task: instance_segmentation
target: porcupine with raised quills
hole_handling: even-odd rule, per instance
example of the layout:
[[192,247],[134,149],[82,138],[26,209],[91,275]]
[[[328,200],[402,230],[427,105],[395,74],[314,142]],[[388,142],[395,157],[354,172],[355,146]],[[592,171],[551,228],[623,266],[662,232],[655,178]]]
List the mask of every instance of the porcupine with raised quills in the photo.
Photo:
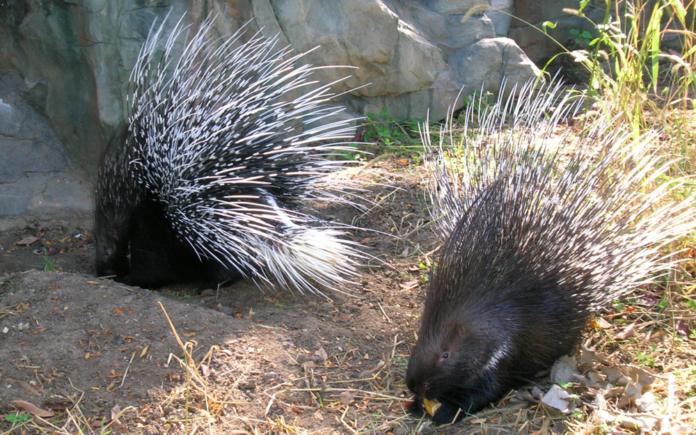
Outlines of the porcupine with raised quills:
[[[350,241],[342,239],[343,229],[298,211],[298,202],[311,199],[335,199],[346,185],[336,181],[329,189],[318,189],[316,183],[327,183],[324,176],[340,168],[346,162],[326,157],[348,146],[338,141],[354,137],[349,120],[324,122],[342,109],[327,104],[333,95],[326,84],[292,99],[287,97],[308,83],[312,66],[292,67],[301,56],[290,56],[290,49],[277,49],[277,38],[267,39],[257,35],[242,43],[243,29],[228,38],[212,37],[213,19],[206,19],[190,39],[182,17],[167,38],[162,37],[168,20],[150,31],[131,73],[130,113],[127,126],[111,141],[99,168],[95,224],[98,276],[110,275],[128,284],[154,288],[170,282],[197,280],[218,284],[244,275],[264,284],[276,283],[285,288],[318,293],[320,287],[337,289],[354,275],[359,254]],[[180,55],[174,55],[178,43],[184,44]]]
[[[694,197],[677,203],[665,198],[682,183],[667,183],[655,188],[649,187],[672,163],[662,164],[652,149],[654,136],[648,134],[636,141],[623,132],[611,131],[608,121],[595,121],[578,134],[556,135],[556,128],[579,111],[582,101],[571,102],[559,87],[546,87],[536,91],[530,83],[522,89],[516,103],[501,97],[491,109],[478,100],[467,108],[463,146],[452,146],[454,141],[446,126],[440,133],[439,155],[431,166],[435,183],[431,190],[434,218],[444,243],[433,268],[427,292],[418,339],[409,362],[406,380],[409,389],[416,395],[410,409],[418,414],[425,408],[439,425],[478,411],[503,397],[508,391],[532,379],[536,373],[551,366],[556,359],[571,352],[592,314],[624,293],[654,279],[655,274],[669,269],[674,263],[660,255],[660,248],[695,229]],[[479,129],[470,129],[476,114]],[[422,137],[429,144],[427,128]]]

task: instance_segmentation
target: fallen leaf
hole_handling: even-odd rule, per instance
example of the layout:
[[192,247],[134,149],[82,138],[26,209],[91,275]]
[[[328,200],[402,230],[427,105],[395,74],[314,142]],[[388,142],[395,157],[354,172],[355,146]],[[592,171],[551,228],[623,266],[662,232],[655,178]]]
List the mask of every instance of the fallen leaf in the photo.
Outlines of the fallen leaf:
[[616,341],[617,340],[625,340],[630,337],[634,335],[635,327],[635,323],[633,323],[628,326],[622,331],[615,336]]
[[577,372],[577,364],[575,358],[571,356],[563,356],[556,361],[552,367],[550,373],[550,378],[552,382],[556,384],[572,382],[574,380],[574,376]]
[[328,359],[328,355],[326,351],[323,347],[319,347],[319,349],[318,350],[314,352],[314,355],[318,357],[322,363],[326,361]]
[[638,429],[643,433],[648,432],[652,432],[653,429],[658,422],[659,421],[657,417],[647,416],[642,416],[634,417],[623,415],[620,419],[620,426],[624,428],[632,431]]
[[601,329],[607,329],[612,327],[612,324],[603,318],[599,317],[596,317],[591,319],[591,325],[596,328]]
[[16,382],[30,395],[36,395],[37,393],[36,389],[35,389],[29,384],[23,381],[19,380]]
[[354,402],[354,397],[350,392],[346,391],[340,393],[339,398],[340,402],[345,405],[347,405],[353,402]]
[[31,414],[39,417],[46,418],[51,417],[55,415],[54,413],[40,408],[32,404],[32,403],[21,400],[15,400],[11,402],[22,408]]
[[544,396],[541,402],[547,406],[565,413],[568,412],[568,407],[571,400],[571,396],[565,391],[557,385],[553,385],[550,389]]
[[647,392],[635,401],[635,403],[638,408],[640,412],[646,413],[654,410],[657,408],[657,404],[655,402],[655,395],[651,392]]
[[28,236],[14,243],[14,244],[18,246],[28,246],[36,242],[39,238],[32,236]]

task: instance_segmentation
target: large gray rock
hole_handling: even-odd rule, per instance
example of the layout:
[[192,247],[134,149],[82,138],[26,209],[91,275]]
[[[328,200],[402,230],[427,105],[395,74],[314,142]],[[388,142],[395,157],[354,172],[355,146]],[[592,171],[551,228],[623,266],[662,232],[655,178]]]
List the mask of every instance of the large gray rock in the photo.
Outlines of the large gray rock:
[[91,183],[82,169],[75,165],[60,140],[51,127],[22,97],[17,89],[21,87],[21,82],[16,73],[3,70],[0,74],[0,230],[18,226],[23,226],[49,219],[63,218],[83,227],[89,227],[92,206]]
[[509,85],[525,83],[535,76],[537,69],[520,48],[510,38],[492,38],[481,40],[463,49],[450,60],[456,75],[455,80],[470,89],[482,89],[486,91],[496,92],[500,89],[503,79],[506,79]]

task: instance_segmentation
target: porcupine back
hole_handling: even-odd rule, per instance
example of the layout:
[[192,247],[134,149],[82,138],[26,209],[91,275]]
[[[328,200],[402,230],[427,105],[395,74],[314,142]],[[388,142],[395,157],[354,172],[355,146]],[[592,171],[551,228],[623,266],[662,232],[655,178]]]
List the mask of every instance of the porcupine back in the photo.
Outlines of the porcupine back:
[[[163,38],[167,20],[150,31],[131,74],[130,116],[123,140],[110,146],[100,168],[97,203],[98,273],[113,273],[128,283],[150,287],[202,275],[217,282],[242,274],[266,285],[274,282],[286,288],[315,292],[320,287],[339,288],[354,274],[358,253],[351,242],[341,239],[342,229],[297,211],[299,203],[312,199],[334,200],[346,185],[335,181],[328,190],[315,187],[317,183],[327,183],[324,176],[342,167],[347,162],[326,157],[338,151],[352,148],[336,141],[354,137],[350,121],[325,122],[342,109],[327,104],[333,96],[328,84],[302,94],[298,90],[306,84],[313,68],[309,65],[293,66],[302,56],[290,56],[290,50],[277,48],[277,38],[267,39],[257,35],[242,43],[243,30],[221,39],[212,36],[213,19],[207,19],[190,39],[181,19],[167,38]],[[180,55],[175,55],[177,44],[184,44]]]
[[[662,200],[681,184],[668,182],[652,190],[651,185],[673,162],[662,163],[651,148],[656,137],[649,134],[637,140],[622,132],[611,131],[609,122],[596,121],[578,134],[555,132],[565,119],[577,113],[582,101],[572,102],[559,86],[535,90],[531,83],[522,88],[517,101],[501,98],[490,109],[479,102],[470,105],[465,115],[465,144],[454,146],[449,124],[442,129],[439,156],[433,165],[433,219],[438,219],[438,232],[444,241],[430,279],[418,340],[407,373],[407,385],[417,396],[412,409],[419,411],[424,400],[442,404],[433,419],[438,423],[450,422],[461,408],[460,416],[480,410],[572,350],[591,314],[622,294],[645,283],[674,264],[660,255],[660,248],[694,229],[693,197],[678,203]],[[477,113],[479,129],[469,129]],[[431,139],[426,127],[423,138],[426,143]]]

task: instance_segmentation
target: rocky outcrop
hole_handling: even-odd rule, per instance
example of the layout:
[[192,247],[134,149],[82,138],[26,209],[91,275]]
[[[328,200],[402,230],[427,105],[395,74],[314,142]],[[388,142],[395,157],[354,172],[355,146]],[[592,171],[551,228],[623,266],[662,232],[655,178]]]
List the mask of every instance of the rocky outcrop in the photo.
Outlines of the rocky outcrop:
[[16,73],[1,71],[0,76],[0,157],[0,218],[0,231],[8,228],[39,224],[44,221],[60,219],[74,223],[79,222],[84,228],[89,226],[92,205],[91,190],[91,183],[82,170],[74,163],[51,127],[22,97],[17,90],[22,88],[22,81]]

